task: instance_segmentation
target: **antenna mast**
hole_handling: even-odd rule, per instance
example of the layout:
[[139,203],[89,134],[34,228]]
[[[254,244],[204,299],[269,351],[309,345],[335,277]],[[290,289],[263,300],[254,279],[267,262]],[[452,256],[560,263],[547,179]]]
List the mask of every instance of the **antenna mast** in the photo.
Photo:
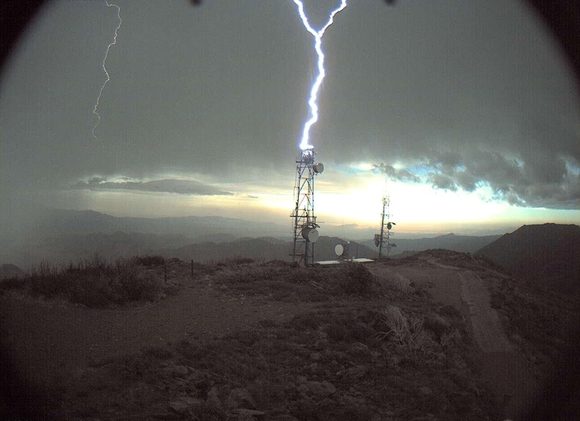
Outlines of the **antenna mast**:
[[375,244],[379,249],[379,259],[383,256],[383,248],[386,249],[386,256],[389,257],[391,248],[396,247],[397,244],[391,243],[391,231],[393,227],[396,223],[390,221],[390,199],[389,195],[385,195],[382,200],[383,208],[382,208],[380,233],[375,235]]
[[318,240],[319,234],[316,228],[319,228],[314,211],[314,184],[315,176],[323,172],[324,168],[323,163],[315,163],[315,153],[313,149],[307,149],[301,151],[296,161],[296,178],[294,190],[295,203],[295,207],[291,215],[293,222],[293,249],[291,254],[293,261],[306,266],[311,265],[314,261],[314,243]]

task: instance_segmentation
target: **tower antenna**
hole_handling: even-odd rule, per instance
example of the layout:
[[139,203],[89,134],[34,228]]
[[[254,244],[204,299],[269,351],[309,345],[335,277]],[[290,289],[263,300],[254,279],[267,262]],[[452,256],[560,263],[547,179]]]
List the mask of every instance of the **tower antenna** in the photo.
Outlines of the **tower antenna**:
[[375,235],[374,241],[376,246],[379,247],[379,259],[381,259],[383,255],[383,250],[386,250],[386,256],[389,257],[391,248],[396,247],[396,244],[392,243],[391,240],[392,233],[391,231],[393,227],[397,223],[390,221],[390,197],[388,194],[383,197],[382,202],[381,224],[380,233]]
[[314,263],[314,245],[319,237],[317,220],[315,215],[314,206],[315,176],[324,172],[324,164],[315,161],[315,152],[313,148],[301,150],[296,160],[296,178],[294,190],[295,203],[295,207],[291,215],[293,223],[293,247],[291,255],[294,262],[308,266]]

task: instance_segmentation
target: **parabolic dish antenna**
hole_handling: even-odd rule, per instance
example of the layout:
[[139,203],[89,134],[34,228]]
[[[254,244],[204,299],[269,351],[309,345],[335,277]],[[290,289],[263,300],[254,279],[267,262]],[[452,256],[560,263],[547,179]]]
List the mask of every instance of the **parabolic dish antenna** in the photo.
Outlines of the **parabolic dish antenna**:
[[344,252],[344,248],[342,244],[337,244],[334,249],[336,255],[338,256],[342,256]]
[[323,163],[319,162],[313,165],[313,169],[316,174],[320,174],[324,171],[324,167]]
[[311,243],[315,243],[319,238],[319,234],[317,230],[314,228],[307,228],[309,227],[302,229],[302,235],[304,239]]

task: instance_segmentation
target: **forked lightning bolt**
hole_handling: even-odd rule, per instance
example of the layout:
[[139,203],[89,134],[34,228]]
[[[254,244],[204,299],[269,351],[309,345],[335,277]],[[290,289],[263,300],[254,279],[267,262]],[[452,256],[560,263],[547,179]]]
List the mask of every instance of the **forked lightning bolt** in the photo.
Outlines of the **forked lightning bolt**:
[[310,97],[308,101],[308,105],[310,110],[310,115],[304,126],[300,145],[300,149],[304,150],[313,148],[309,141],[311,127],[318,121],[319,115],[319,109],[317,101],[320,88],[326,73],[324,66],[324,54],[322,48],[322,39],[326,30],[333,24],[335,15],[347,7],[347,0],[342,0],[339,6],[330,12],[328,20],[324,26],[317,31],[311,26],[304,10],[304,6],[301,0],[293,0],[297,8],[303,24],[307,31],[314,37],[315,43],[315,49],[317,56],[317,66],[318,74],[310,90]]
[[113,7],[117,9],[118,24],[114,32],[113,40],[108,44],[102,63],[102,68],[106,76],[106,80],[104,82],[101,87],[95,104],[93,109],[93,113],[96,118],[96,122],[92,130],[92,134],[95,139],[97,139],[96,130],[101,120],[101,116],[98,110],[99,105],[102,94],[105,87],[110,80],[110,76],[106,68],[106,63],[108,56],[110,48],[117,43],[118,32],[123,22],[120,13],[120,8],[117,4],[111,3],[107,0],[105,0],[107,7]]

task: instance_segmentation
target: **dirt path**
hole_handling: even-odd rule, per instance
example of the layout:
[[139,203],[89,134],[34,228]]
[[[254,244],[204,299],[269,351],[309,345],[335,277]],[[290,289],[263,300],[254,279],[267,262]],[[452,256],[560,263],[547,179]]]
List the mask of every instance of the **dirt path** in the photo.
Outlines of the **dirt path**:
[[[372,270],[377,276],[388,279],[396,285],[400,284],[400,278],[406,279],[408,284],[413,283],[427,285],[434,300],[445,304],[452,305],[464,313],[470,323],[470,327],[475,341],[481,351],[481,368],[483,377],[495,394],[499,405],[503,410],[505,418],[517,420],[524,416],[526,408],[531,408],[539,386],[533,374],[533,367],[518,352],[516,348],[507,338],[497,312],[491,307],[489,291],[484,281],[474,272],[467,269],[444,264],[434,259],[430,259],[417,264],[389,267],[377,265]],[[429,264],[431,268],[424,268],[425,263]]]
[[221,336],[237,330],[249,328],[264,319],[279,321],[286,320],[294,315],[312,308],[312,304],[305,304],[270,302],[254,298],[233,298],[220,295],[202,284],[183,289],[177,296],[169,297],[157,303],[143,307],[118,310],[100,310],[54,302],[43,302],[30,298],[0,297],[0,330],[2,345],[13,354],[19,372],[29,380],[42,383],[59,381],[93,363],[112,357],[133,353],[146,346],[164,345],[168,342],[176,342],[187,336],[195,338]]
[[474,339],[484,353],[497,352],[509,353],[514,352],[514,348],[506,336],[497,313],[494,309],[491,308],[489,291],[482,280],[475,274],[470,271],[456,273],[460,279],[461,289],[461,299],[467,306],[472,326]]
[[518,352],[515,346],[510,342],[505,334],[497,313],[490,305],[490,294],[484,282],[472,271],[458,272],[461,283],[461,291],[462,299],[467,306],[470,316],[474,338],[482,351],[482,375],[494,389],[497,397],[501,400],[505,417],[512,419],[522,419],[525,415],[527,408],[533,407],[534,399],[539,386],[533,374],[533,367]]

